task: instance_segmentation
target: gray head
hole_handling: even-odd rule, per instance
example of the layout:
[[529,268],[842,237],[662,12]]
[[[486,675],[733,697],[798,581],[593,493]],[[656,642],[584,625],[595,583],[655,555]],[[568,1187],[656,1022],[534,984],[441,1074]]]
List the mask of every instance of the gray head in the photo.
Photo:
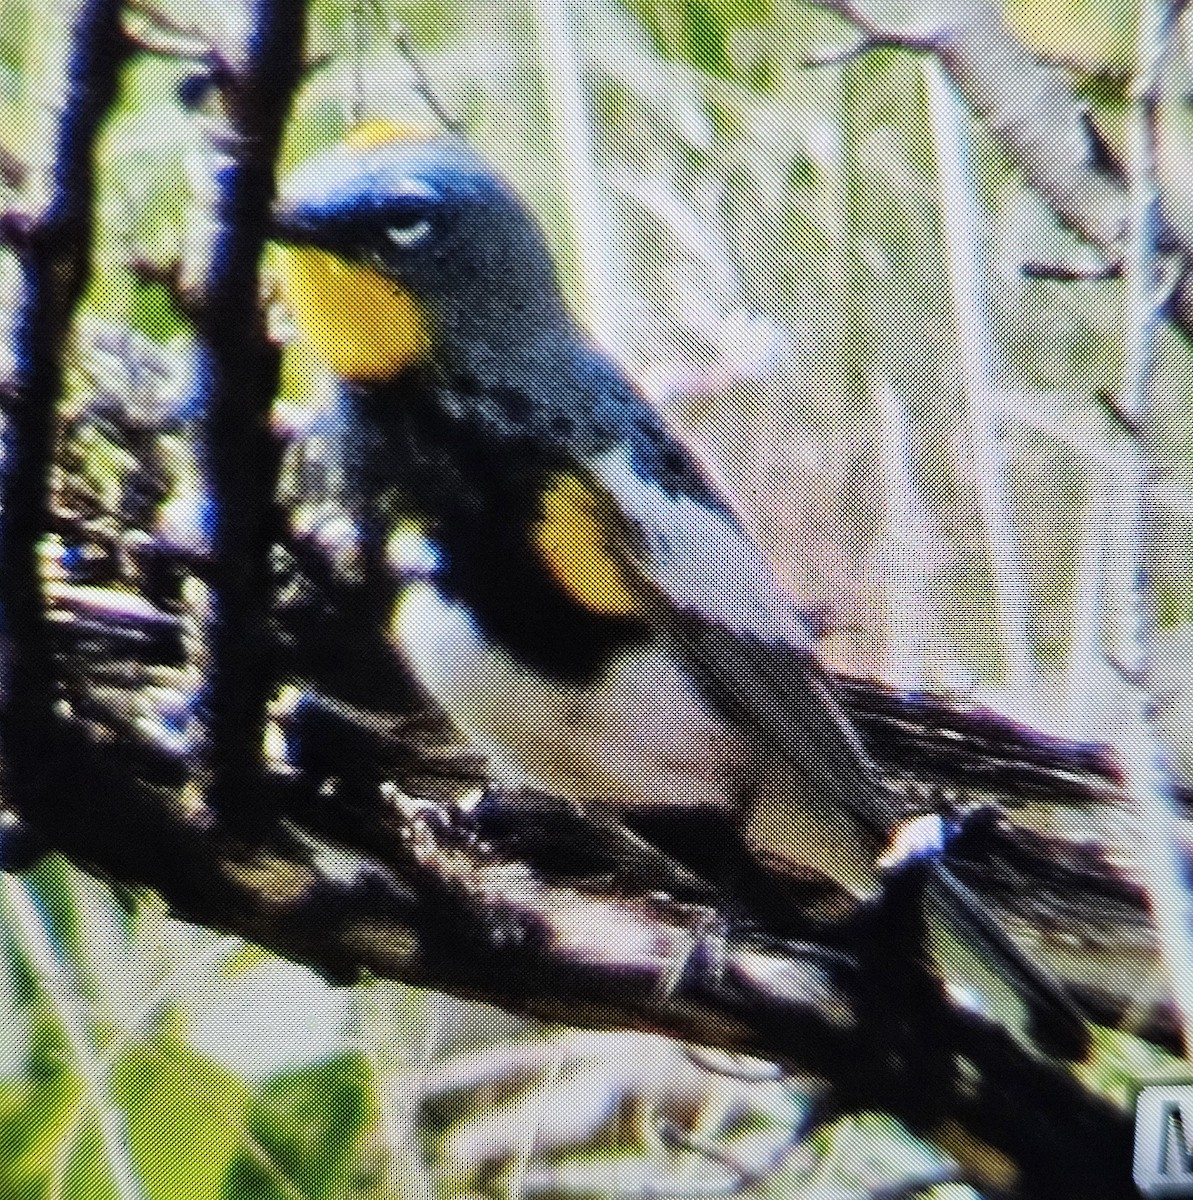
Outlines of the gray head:
[[[341,338],[359,321],[365,330],[375,325],[391,294],[402,302],[403,311],[384,314],[386,320],[422,321],[429,352],[464,341],[483,342],[497,349],[510,340],[532,338],[570,320],[560,293],[551,255],[541,227],[519,196],[488,164],[464,146],[445,142],[390,142],[375,146],[340,145],[312,157],[283,182],[274,212],[273,237],[298,249],[292,260],[300,271],[320,263],[316,279],[304,281],[312,300],[306,307],[335,311],[297,313],[317,344],[319,320],[338,321]],[[337,261],[331,275],[322,256],[302,256],[303,248],[320,251]]]

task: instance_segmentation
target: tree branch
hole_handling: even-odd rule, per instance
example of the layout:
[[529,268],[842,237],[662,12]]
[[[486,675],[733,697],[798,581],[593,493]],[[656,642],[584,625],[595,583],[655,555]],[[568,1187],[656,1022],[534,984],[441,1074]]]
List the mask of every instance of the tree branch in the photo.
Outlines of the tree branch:
[[0,216],[0,235],[16,256],[20,275],[19,293],[10,310],[5,342],[8,355],[0,382],[0,617],[4,634],[0,657],[0,688],[5,802],[22,811],[38,811],[54,797],[54,774],[60,760],[52,711],[55,698],[50,643],[40,595],[38,544],[49,524],[47,487],[55,407],[62,388],[64,343],[88,274],[93,229],[94,139],[113,95],[127,48],[121,29],[119,0],[81,0],[71,6],[62,37],[61,83],[44,177],[23,180],[30,194],[45,196],[36,207],[9,211]]
[[[59,392],[62,336],[79,291],[88,247],[90,143],[116,78],[119,4],[82,5],[73,101],[64,106],[62,211],[8,228],[22,239],[28,295],[9,389],[0,535],[0,591],[14,648],[7,673],[6,751],[16,787],[9,800],[73,861],[108,878],[157,890],[180,916],[240,935],[346,982],[374,973],[575,1024],[641,1029],[775,1061],[830,1082],[833,1112],[886,1109],[964,1162],[967,1177],[1035,1199],[1072,1195],[1101,1200],[1131,1196],[1128,1116],[1082,1088],[1064,1066],[1034,1057],[996,1024],[955,1004],[919,959],[920,912],[914,868],[900,881],[904,899],[880,917],[802,941],[766,935],[742,921],[733,901],[614,824],[560,810],[492,793],[476,808],[412,798],[399,782],[452,774],[389,731],[324,705],[321,736],[261,767],[261,746],[289,735],[282,720],[266,724],[265,701],[275,679],[269,633],[274,453],[266,421],[278,373],[258,312],[256,269],[272,187],[272,159],[301,62],[301,6],[278,1],[253,5],[245,51],[217,56],[230,121],[213,164],[214,221],[196,310],[204,361],[194,384],[200,448],[213,515],[209,543],[191,545],[176,564],[211,581],[215,612],[204,628],[210,662],[188,658],[194,616],[98,596],[67,580],[50,589],[57,641],[51,648],[41,612],[34,550],[49,521],[43,497],[52,406]],[[203,770],[174,730],[169,704],[193,695],[197,675],[212,679],[201,701],[212,716]],[[23,774],[54,762],[54,802],[30,803]],[[381,623],[371,616],[346,634],[361,655]],[[967,61],[954,36],[937,48],[946,67]],[[983,762],[998,738],[974,736],[965,748]],[[1120,227],[1090,219],[1118,247]],[[175,663],[153,651],[182,641]],[[41,731],[42,742],[16,743],[14,733]],[[349,686],[364,687],[348,662],[340,665]],[[149,649],[135,635],[149,631],[163,640]],[[54,687],[69,699],[56,716]],[[104,636],[111,654],[93,653]]]
[[[972,111],[1062,223],[1101,251],[1107,274],[1120,275],[1127,261],[1131,224],[1131,188],[1122,167],[1109,156],[1091,123],[1088,102],[1078,96],[1068,71],[1039,62],[1006,26],[997,7],[984,1],[956,0],[934,8],[929,28],[900,21],[881,0],[816,0],[819,5],[855,24],[873,44],[898,45],[913,53],[930,53],[939,61]],[[1186,336],[1193,336],[1193,236],[1167,214],[1188,211],[1193,203],[1189,172],[1164,179],[1167,191],[1156,211],[1158,250],[1177,259],[1169,314]]]
[[229,123],[216,137],[210,156],[211,225],[195,303],[199,361],[194,382],[195,407],[202,413],[199,435],[210,521],[201,521],[201,535],[209,533],[207,578],[212,582],[212,609],[207,622],[209,660],[202,706],[207,726],[206,765],[212,774],[207,797],[224,819],[252,821],[250,799],[259,767],[266,703],[272,689],[268,630],[269,562],[278,451],[269,429],[269,413],[279,380],[279,351],[266,335],[259,296],[258,262],[264,244],[274,189],[274,162],[292,97],[303,72],[305,6],[285,0],[259,0],[251,6],[241,47],[214,56],[223,67],[212,81],[221,88]]
[[[271,775],[266,782],[269,806],[287,815],[269,838],[247,845],[186,803],[164,802],[160,788],[131,781],[125,748],[95,746],[79,736],[70,752],[86,764],[87,787],[67,797],[55,814],[54,841],[89,870],[159,890],[179,917],[236,933],[346,983],[368,974],[398,979],[574,1025],[640,1029],[770,1060],[829,1082],[833,1102],[825,1113],[888,1110],[950,1153],[983,1145],[1014,1176],[1017,1196],[1044,1198],[1078,1193],[1089,1200],[1131,1196],[1128,1115],[1087,1093],[1062,1066],[1037,1059],[985,1018],[952,1005],[937,984],[910,961],[902,942],[878,936],[841,947],[777,939],[742,926],[725,901],[695,902],[597,877],[549,875],[525,856],[541,816],[530,809],[526,839],[498,803],[501,820],[461,819],[454,809],[375,789],[320,786],[305,777]],[[603,836],[586,822],[585,841]]]
[[1157,738],[1154,666],[1157,603],[1149,587],[1162,552],[1158,543],[1159,520],[1151,495],[1158,481],[1159,434],[1164,402],[1154,387],[1156,343],[1165,303],[1157,261],[1159,206],[1156,137],[1162,72],[1175,46],[1175,26],[1181,5],[1167,0],[1149,0],[1141,6],[1135,109],[1132,119],[1131,235],[1126,267],[1127,299],[1127,338],[1121,408],[1139,435],[1130,445],[1119,475],[1122,490],[1117,502],[1125,543],[1115,547],[1115,558],[1129,573],[1118,653],[1134,683],[1129,725],[1118,742],[1127,791],[1137,809],[1146,849],[1140,857],[1181,1021],[1186,1056],[1193,1054],[1193,905],[1179,843],[1171,772]]

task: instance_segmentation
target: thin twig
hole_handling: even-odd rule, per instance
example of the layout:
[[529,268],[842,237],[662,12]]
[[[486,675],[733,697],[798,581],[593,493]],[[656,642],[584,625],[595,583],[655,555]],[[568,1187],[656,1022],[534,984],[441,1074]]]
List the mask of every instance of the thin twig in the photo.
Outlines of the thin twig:
[[1122,275],[1122,265],[1105,263],[1097,266],[1081,266],[1070,263],[1050,263],[1032,260],[1022,264],[1020,271],[1024,278],[1035,280],[1067,283],[1080,282],[1103,282],[1120,279]]
[[987,302],[979,279],[980,246],[977,234],[969,148],[963,126],[966,117],[951,86],[933,58],[924,63],[930,116],[935,137],[944,217],[944,239],[951,283],[975,480],[986,533],[995,586],[1001,645],[1005,656],[1009,687],[1017,707],[1032,695],[1035,671],[1029,636],[1027,591],[1016,550],[992,399],[995,374]]
[[814,50],[800,59],[800,65],[808,69],[845,66],[873,52],[896,45],[902,48],[910,48],[906,42],[893,42],[888,39],[866,36],[861,36],[848,45]]
[[385,13],[379,0],[373,0],[374,7],[379,17],[386,22],[391,37],[396,47],[405,59],[414,76],[417,93],[446,131],[457,136],[464,136],[464,123],[449,110],[437,93],[427,72],[408,28]]
[[[707,1192],[688,1193],[677,1190],[673,1194],[679,1197],[687,1195],[736,1195],[754,1188],[777,1174],[797,1151],[803,1151],[804,1160],[800,1165],[800,1173],[804,1180],[809,1178],[823,1156],[817,1149],[811,1137],[812,1125],[802,1120],[759,1162],[748,1164],[726,1147],[697,1133],[684,1129],[671,1120],[659,1123],[660,1136],[665,1145],[684,1150],[722,1168],[730,1176],[722,1186],[710,1185]],[[794,1190],[798,1193],[802,1190],[797,1184]]]
[[1129,205],[1125,182],[1106,173],[1093,160],[1088,134],[1088,101],[1077,96],[1071,79],[1063,70],[1040,63],[1006,25],[1002,11],[989,0],[948,0],[921,20],[899,20],[900,13],[911,14],[873,0],[816,0],[817,5],[854,23],[867,37],[903,46],[908,52],[933,54],[954,81],[969,106],[1053,208],[1061,220],[1102,250],[1111,262],[1120,261]]
[[694,1065],[712,1074],[746,1083],[774,1082],[788,1077],[788,1072],[780,1065],[772,1062],[744,1059],[740,1056],[732,1057],[720,1055],[701,1047],[684,1046],[684,1054]]
[[72,769],[57,753],[55,741],[52,649],[40,591],[38,545],[49,524],[46,480],[50,470],[55,406],[62,391],[64,347],[76,304],[87,283],[93,234],[94,140],[113,95],[128,46],[121,31],[119,0],[89,0],[74,5],[62,42],[57,118],[40,192],[45,198],[39,211],[5,213],[0,224],[15,250],[21,279],[15,299],[5,307],[6,370],[0,381],[0,615],[4,629],[0,690],[4,702],[2,755],[6,803],[23,815],[57,801],[57,787],[71,785],[56,773]]
[[207,45],[208,39],[201,29],[193,25],[181,22],[172,17],[154,0],[126,0],[124,6],[127,11],[134,14],[159,30],[175,37],[199,44]]
[[124,33],[129,44],[138,51],[167,59],[208,64],[211,60],[211,47],[203,42],[163,31],[150,25],[140,28],[134,28],[130,25]]
[[1193,903],[1180,859],[1174,789],[1155,726],[1155,702],[1152,690],[1156,623],[1155,599],[1150,589],[1161,555],[1159,521],[1151,496],[1157,477],[1158,436],[1164,414],[1154,384],[1157,339],[1164,299],[1159,288],[1156,252],[1158,220],[1157,135],[1163,70],[1174,50],[1177,5],[1168,0],[1148,0],[1142,5],[1139,26],[1134,109],[1131,122],[1131,235],[1126,267],[1127,301],[1127,341],[1121,407],[1141,436],[1131,444],[1120,478],[1124,492],[1117,498],[1125,541],[1115,558],[1126,571],[1122,637],[1117,651],[1129,679],[1135,681],[1128,727],[1119,742],[1125,786],[1138,811],[1144,844],[1140,857],[1184,1035],[1186,1055],[1193,1054]]

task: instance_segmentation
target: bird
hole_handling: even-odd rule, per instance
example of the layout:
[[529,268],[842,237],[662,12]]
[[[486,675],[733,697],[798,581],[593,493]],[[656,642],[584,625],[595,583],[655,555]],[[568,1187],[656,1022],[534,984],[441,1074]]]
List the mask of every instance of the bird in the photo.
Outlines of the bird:
[[386,593],[379,639],[428,702],[504,783],[559,797],[596,822],[620,821],[685,853],[683,830],[704,828],[702,848],[687,859],[700,873],[749,876],[749,900],[772,918],[785,904],[831,923],[881,908],[893,868],[926,870],[925,909],[948,930],[963,988],[980,988],[1020,1031],[1052,1053],[1079,1058],[1089,1045],[1085,1022],[1062,986],[1003,935],[978,898],[941,862],[940,841],[950,824],[940,812],[912,812],[869,755],[817,653],[817,633],[752,537],[725,483],[587,331],[565,298],[544,228],[513,185],[463,139],[417,134],[375,121],[302,162],[281,181],[269,235],[282,249],[283,294],[302,338],[331,373],[360,493],[373,499],[363,523],[384,548]]

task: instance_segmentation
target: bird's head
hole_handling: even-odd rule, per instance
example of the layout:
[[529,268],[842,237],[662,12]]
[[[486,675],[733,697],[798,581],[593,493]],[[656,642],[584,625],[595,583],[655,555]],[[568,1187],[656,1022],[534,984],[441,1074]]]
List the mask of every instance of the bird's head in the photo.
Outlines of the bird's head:
[[386,136],[384,127],[315,155],[284,180],[274,209],[272,237],[285,244],[284,289],[302,332],[344,378],[361,381],[389,378],[415,362],[450,354],[453,347],[481,341],[496,350],[509,340],[533,338],[559,320],[564,310],[551,255],[539,224],[513,189],[479,156],[460,144]]

